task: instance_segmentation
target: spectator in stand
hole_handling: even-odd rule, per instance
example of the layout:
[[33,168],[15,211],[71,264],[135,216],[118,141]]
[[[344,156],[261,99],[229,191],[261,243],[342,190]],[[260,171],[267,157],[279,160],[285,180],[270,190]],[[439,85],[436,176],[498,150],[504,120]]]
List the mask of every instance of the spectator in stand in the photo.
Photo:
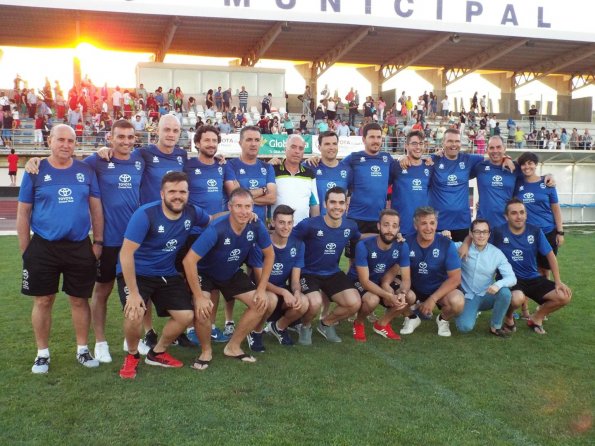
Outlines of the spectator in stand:
[[216,110],[217,111],[221,111],[223,106],[223,99],[222,88],[220,85],[217,90],[214,94],[213,97],[215,102]]
[[238,93],[239,103],[239,107],[242,112],[245,113],[247,112],[248,100],[249,95],[247,91],[245,90],[245,86],[242,86],[240,92]]
[[205,103],[207,111],[208,110],[212,108],[214,106],[213,89],[209,89],[206,94]]
[[375,107],[373,98],[370,96],[366,96],[366,100],[363,104],[364,114],[364,121],[367,125],[367,123],[371,123],[376,112],[376,108]]
[[486,95],[483,95],[480,99],[480,103],[481,113],[486,113],[487,111],[487,106]]
[[232,93],[231,87],[222,92],[223,106],[223,112],[226,112],[230,110],[230,106]]
[[326,110],[328,119],[331,121],[335,119],[336,117],[336,103],[334,98],[330,96],[327,100],[327,105]]
[[569,149],[574,150],[578,149],[580,137],[578,133],[578,132],[577,128],[573,128],[572,133],[569,140]]
[[44,115],[38,114],[35,120],[34,129],[34,149],[42,149],[44,141],[43,138],[43,130],[45,126],[45,120]]
[[565,128],[563,128],[560,135],[560,150],[565,150],[568,144],[569,140],[569,136]]
[[79,120],[76,124],[74,128],[76,136],[77,143],[80,144],[83,142],[84,126],[82,122],[82,119],[79,118]]
[[383,98],[382,96],[379,96],[378,100],[376,103],[376,107],[377,119],[380,123],[384,122],[384,113],[386,105],[386,103]]
[[224,116],[219,124],[219,128],[220,134],[228,134],[232,132],[232,128],[228,121],[227,117]]
[[485,154],[486,142],[486,129],[480,127],[480,128],[477,132],[475,139],[476,149],[476,153],[481,155]]
[[436,95],[432,92],[430,92],[429,97],[430,95],[430,100],[429,107],[430,107],[429,111],[431,119],[435,119],[435,118],[437,114],[437,104],[438,100]]
[[507,127],[508,133],[507,144],[511,144],[515,142],[515,137],[517,126],[516,122],[510,117],[507,122]]
[[302,134],[306,134],[308,132],[307,128],[308,124],[308,121],[305,114],[302,114],[299,123],[299,128]]
[[515,147],[520,150],[523,146],[525,141],[525,132],[519,127],[517,127],[514,136]]
[[450,102],[447,95],[446,94],[444,98],[441,102],[442,107],[441,114],[443,117],[447,117],[449,113],[450,109]]
[[143,99],[143,102],[147,103],[147,92],[145,88],[143,83],[142,82],[137,90],[136,88],[136,93],[138,97]]
[[590,150],[592,145],[592,137],[590,134],[588,129],[585,129],[583,135],[581,135],[580,140],[580,148],[583,150]]
[[263,97],[261,104],[261,114],[264,115],[270,113],[271,113],[272,99],[272,93],[267,93],[269,94]]
[[12,143],[13,127],[14,121],[11,113],[3,112],[2,123],[2,139],[4,142],[4,146],[8,148],[12,147]]
[[530,132],[526,139],[527,139],[527,146],[532,149],[536,149],[538,144],[537,139],[537,131],[535,128],[534,130]]
[[358,104],[353,100],[349,102],[349,124],[351,128],[355,127],[355,120],[356,116],[358,113]]
[[117,86],[112,94],[112,99],[113,115],[116,120],[116,118],[118,113],[121,111],[122,105],[123,94],[120,92],[120,88],[121,87]]
[[180,109],[181,111],[183,108],[183,103],[184,95],[180,87],[178,85],[175,90],[174,97],[174,101],[175,107]]
[[11,147],[10,153],[7,157],[9,175],[10,179],[10,186],[16,187],[17,174],[18,168],[18,164],[19,156],[15,153],[15,149]]
[[294,129],[294,125],[293,122],[289,116],[288,113],[285,113],[282,121],[285,132],[289,135],[293,134]]
[[535,105],[531,105],[531,106],[528,112],[529,116],[529,130],[532,131],[536,129],[536,117],[538,113],[538,111]]
[[158,87],[155,93],[154,97],[157,104],[156,109],[159,109],[165,102],[163,94],[162,87]]

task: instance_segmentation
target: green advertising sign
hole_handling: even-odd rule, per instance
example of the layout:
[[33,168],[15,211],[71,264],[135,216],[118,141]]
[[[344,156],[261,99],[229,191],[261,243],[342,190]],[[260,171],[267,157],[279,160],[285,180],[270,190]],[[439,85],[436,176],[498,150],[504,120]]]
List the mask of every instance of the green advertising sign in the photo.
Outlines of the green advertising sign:
[[[261,146],[259,151],[259,155],[283,155],[285,151],[285,146],[289,135],[273,134],[263,134],[261,137]],[[306,154],[312,154],[312,135],[301,135],[306,144],[304,152]]]

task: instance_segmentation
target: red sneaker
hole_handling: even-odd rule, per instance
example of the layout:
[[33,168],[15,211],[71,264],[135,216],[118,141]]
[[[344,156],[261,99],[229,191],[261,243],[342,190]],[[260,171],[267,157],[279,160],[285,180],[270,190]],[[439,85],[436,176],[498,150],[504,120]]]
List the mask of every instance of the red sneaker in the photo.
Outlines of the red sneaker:
[[155,354],[152,349],[146,354],[145,363],[162,367],[179,368],[183,367],[183,363],[180,361],[174,358],[166,352]]
[[133,379],[136,377],[138,364],[140,360],[140,354],[138,358],[131,354],[127,354],[124,360],[124,363],[122,367],[119,372],[120,377],[124,379]]
[[356,320],[353,324],[353,336],[354,340],[361,342],[366,342],[365,326],[364,324],[357,321]]
[[400,336],[393,331],[392,327],[388,324],[384,326],[379,325],[378,323],[374,323],[373,328],[374,332],[386,338],[394,340],[400,340],[401,338]]

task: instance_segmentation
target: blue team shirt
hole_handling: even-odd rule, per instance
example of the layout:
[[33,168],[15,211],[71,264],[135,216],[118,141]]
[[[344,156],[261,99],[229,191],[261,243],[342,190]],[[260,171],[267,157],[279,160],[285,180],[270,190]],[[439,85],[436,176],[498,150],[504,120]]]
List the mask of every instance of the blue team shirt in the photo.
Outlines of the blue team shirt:
[[121,160],[113,157],[108,161],[102,159],[95,153],[84,160],[96,173],[101,194],[104,219],[104,246],[117,247],[122,245],[125,230],[132,214],[140,205],[140,186],[145,164],[140,152],[135,150],[130,155],[129,160]]
[[461,269],[461,262],[454,243],[449,239],[437,233],[435,239],[429,247],[423,248],[419,245],[416,238],[416,233],[405,237],[410,250],[409,254],[411,273],[412,288],[426,296],[432,295],[448,278],[448,272]]
[[410,166],[406,169],[401,168],[400,163],[394,163],[392,170],[392,192],[391,207],[399,212],[400,216],[400,229],[401,233],[407,235],[415,232],[413,221],[415,209],[422,206],[428,206],[429,198],[429,188],[434,166],[427,166],[423,163],[418,166]]
[[460,153],[454,161],[445,157],[432,156],[434,163],[434,170],[431,179],[429,195],[429,205],[439,212],[438,219],[438,225],[440,229],[455,230],[468,228],[471,222],[471,215],[469,203],[469,180],[474,167],[485,159],[482,155],[473,155],[465,153]]
[[248,223],[240,235],[236,234],[231,227],[228,214],[215,220],[199,237],[190,248],[202,258],[198,263],[198,271],[217,281],[226,281],[231,279],[247,258],[251,249],[255,246],[264,249],[271,245],[271,240],[267,230],[261,220],[252,223]]
[[555,187],[546,187],[543,176],[540,181],[534,183],[530,183],[523,180],[519,181],[515,195],[519,199],[524,203],[527,214],[527,223],[539,227],[546,234],[556,229],[556,226],[552,210],[550,205],[558,203],[558,199],[557,192]]
[[312,168],[315,172],[316,178],[317,190],[320,203],[320,215],[326,215],[325,196],[327,191],[334,187],[341,187],[347,191],[348,189],[351,178],[351,170],[349,166],[342,161],[335,167],[330,167],[326,165],[321,161],[316,168]]
[[[124,234],[124,238],[140,245],[134,254],[136,274],[142,276],[173,276],[179,274],[175,268],[175,260],[178,253],[185,243],[192,227],[196,225],[205,226],[209,223],[210,216],[201,209],[192,205],[187,205],[178,220],[169,220],[162,211],[161,200],[143,205],[134,212]],[[121,266],[118,260],[117,273],[121,273]]]
[[397,263],[402,268],[410,266],[409,253],[409,248],[406,242],[393,242],[387,250],[383,250],[378,247],[377,240],[378,236],[372,236],[361,241],[356,245],[355,258],[355,262],[350,268],[347,275],[354,280],[358,280],[358,276],[356,267],[367,267],[369,271],[369,279],[374,283],[380,285],[381,280],[385,273]]
[[166,154],[160,151],[157,146],[152,144],[144,148],[139,150],[145,162],[145,169],[141,184],[140,193],[141,204],[147,203],[160,200],[161,181],[164,175],[171,171],[182,171],[187,158],[187,153],[185,150],[175,147],[171,154]]
[[[209,165],[205,164],[196,158],[190,158],[186,163],[184,167],[184,172],[188,175],[189,183],[189,203],[200,207],[208,213],[212,215],[225,211],[225,206],[226,198],[224,188],[224,182],[226,180],[224,167],[216,163]],[[194,227],[191,234],[198,234],[202,232],[202,228]]]
[[24,174],[19,193],[19,202],[33,204],[30,224],[32,232],[47,240],[54,241],[62,240],[81,241],[88,237],[91,226],[91,221],[89,211],[89,197],[100,198],[100,191],[96,176],[91,167],[81,161],[75,160],[69,168],[59,169],[52,167],[48,161],[44,159],[40,162],[38,174]]
[[525,230],[522,234],[516,235],[511,232],[507,224],[498,227],[493,230],[491,235],[490,242],[504,253],[512,267],[517,278],[526,280],[540,277],[537,264],[537,253],[546,256],[552,249],[543,232],[540,228],[527,224]]
[[337,228],[331,228],[326,223],[323,216],[316,216],[318,217],[307,218],[301,221],[293,230],[292,234],[298,239],[303,241],[305,246],[304,263],[304,268],[302,268],[302,273],[326,276],[334,274],[340,271],[339,263],[342,252],[347,244],[352,240],[357,241],[361,236],[359,230],[355,221],[343,217],[341,225]]
[[[270,277],[269,282],[280,287],[284,287],[290,278],[293,268],[298,268],[300,269],[304,267],[304,243],[292,236],[290,236],[285,247],[279,248],[273,244],[275,255],[274,265]],[[251,266],[257,268],[262,268],[263,264],[263,257],[262,250],[256,246],[250,252],[247,263]]]
[[501,165],[494,165],[489,160],[485,160],[475,166],[471,175],[476,178],[479,195],[479,206],[477,214],[477,218],[484,219],[488,221],[492,227],[500,226],[506,223],[504,215],[506,203],[514,196],[515,185],[522,173],[517,165],[514,172],[510,172]]
[[[243,188],[250,190],[261,188],[266,186],[271,183],[275,184],[275,176],[274,167],[258,159],[255,164],[247,164],[243,162],[238,158],[232,158],[225,165],[225,169],[226,181],[238,181],[239,185]],[[262,221],[266,221],[266,206],[260,205],[254,205],[254,211]]]
[[365,221],[377,221],[379,214],[386,206],[387,191],[389,183],[391,169],[394,161],[391,155],[386,152],[380,152],[375,155],[368,154],[364,151],[360,151],[349,154],[342,162],[351,168],[352,175],[349,187],[351,194],[348,217],[353,219]]

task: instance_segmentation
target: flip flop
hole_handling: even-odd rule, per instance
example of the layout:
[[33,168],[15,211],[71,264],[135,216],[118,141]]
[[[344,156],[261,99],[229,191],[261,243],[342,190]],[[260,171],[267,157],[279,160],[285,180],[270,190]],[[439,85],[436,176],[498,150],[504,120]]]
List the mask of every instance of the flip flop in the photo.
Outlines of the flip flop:
[[510,338],[510,333],[512,332],[501,329],[498,329],[490,328],[489,331],[491,334],[497,337],[506,338]]
[[198,358],[196,358],[193,364],[190,365],[191,368],[197,370],[202,371],[206,370],[209,366],[211,360],[202,360]]
[[537,334],[541,335],[545,335],[546,333],[542,325],[540,325],[536,324],[533,320],[529,319],[527,321],[527,326],[531,329]]
[[516,325],[514,321],[513,322],[512,324],[507,324],[505,321],[503,324],[503,330],[510,332],[508,333],[512,333],[516,332]]
[[249,363],[254,363],[256,362],[256,358],[248,354],[244,353],[237,355],[234,356],[230,355],[224,355],[225,357],[238,360],[242,362]]

